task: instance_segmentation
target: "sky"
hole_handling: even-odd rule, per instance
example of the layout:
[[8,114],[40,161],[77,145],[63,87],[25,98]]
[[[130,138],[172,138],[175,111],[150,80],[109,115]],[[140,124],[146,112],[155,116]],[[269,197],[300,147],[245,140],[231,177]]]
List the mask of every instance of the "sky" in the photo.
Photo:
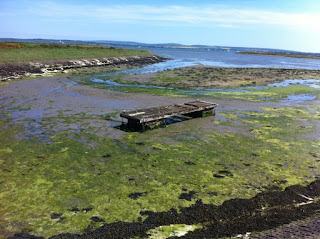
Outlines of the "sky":
[[320,0],[205,0],[201,1],[189,0],[120,0],[116,1],[98,0],[0,0],[0,38],[33,38],[83,40],[102,40],[131,41],[147,43],[177,43],[189,45],[201,45],[270,48],[320,53]]

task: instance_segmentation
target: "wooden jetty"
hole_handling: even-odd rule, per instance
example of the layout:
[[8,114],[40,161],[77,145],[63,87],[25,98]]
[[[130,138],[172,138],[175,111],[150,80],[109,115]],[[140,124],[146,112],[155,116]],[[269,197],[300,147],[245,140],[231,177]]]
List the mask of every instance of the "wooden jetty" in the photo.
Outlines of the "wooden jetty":
[[125,111],[120,114],[120,117],[128,119],[127,127],[131,130],[141,130],[145,132],[146,126],[150,126],[165,122],[165,119],[170,117],[182,115],[192,117],[202,117],[204,112],[208,113],[208,112],[213,114],[211,115],[215,115],[215,110],[218,105],[214,103],[197,100],[181,104],[175,104],[163,106],[131,110]]

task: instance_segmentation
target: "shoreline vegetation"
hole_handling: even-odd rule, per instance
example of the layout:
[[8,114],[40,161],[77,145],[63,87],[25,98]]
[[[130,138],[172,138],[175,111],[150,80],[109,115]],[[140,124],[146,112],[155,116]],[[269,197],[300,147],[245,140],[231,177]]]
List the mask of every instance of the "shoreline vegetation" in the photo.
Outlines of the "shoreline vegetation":
[[86,59],[70,60],[62,60],[39,62],[32,62],[4,63],[0,63],[0,83],[5,82],[16,79],[20,79],[24,77],[39,77],[52,76],[56,74],[61,74],[68,73],[74,70],[84,70],[89,71],[89,67],[92,72],[105,72],[117,70],[137,67],[141,67],[147,65],[161,62],[166,59],[155,55],[142,55],[140,56],[129,56],[117,57],[95,58]]
[[36,76],[46,76],[59,73],[66,73],[70,70],[85,68],[89,68],[99,67],[100,71],[110,71],[118,69],[137,67],[141,67],[145,65],[161,62],[165,60],[165,58],[157,56],[148,51],[140,50],[117,49],[113,47],[98,46],[92,45],[80,45],[36,43],[6,43],[2,42],[0,45],[0,82],[6,82],[15,79],[19,79],[23,77]]
[[45,43],[20,43],[0,42],[0,63],[33,62],[60,60],[74,60],[96,58],[113,57],[136,56],[148,55],[152,55],[152,53],[148,51],[144,50],[122,49],[112,47],[93,45],[77,45],[67,44]]
[[40,44],[36,43],[6,43],[2,42],[0,45],[0,82],[6,82],[10,80],[17,79],[28,76],[47,76],[54,73],[66,73],[70,70],[76,69],[98,67],[106,67],[103,70],[109,71],[117,68],[140,67],[150,64],[161,62],[165,60],[165,58],[157,56],[148,51],[142,50],[118,49],[110,47],[91,45],[48,44],[44,43]]
[[238,52],[237,54],[254,55],[272,56],[286,57],[297,58],[317,59],[320,59],[320,55],[315,55],[303,54],[289,53],[285,53],[267,52]]

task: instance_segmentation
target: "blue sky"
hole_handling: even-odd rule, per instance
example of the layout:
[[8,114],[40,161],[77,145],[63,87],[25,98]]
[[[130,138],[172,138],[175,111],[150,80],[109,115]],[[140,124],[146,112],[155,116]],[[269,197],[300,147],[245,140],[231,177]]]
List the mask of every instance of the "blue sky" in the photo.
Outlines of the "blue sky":
[[260,0],[208,0],[200,1],[192,0],[186,1],[180,0],[136,0],[117,1],[99,0],[0,0],[0,37],[33,38],[67,39],[78,40],[108,40],[131,41],[150,43],[170,43],[193,44],[274,48],[312,52],[320,52],[320,0],[270,0],[266,1]]

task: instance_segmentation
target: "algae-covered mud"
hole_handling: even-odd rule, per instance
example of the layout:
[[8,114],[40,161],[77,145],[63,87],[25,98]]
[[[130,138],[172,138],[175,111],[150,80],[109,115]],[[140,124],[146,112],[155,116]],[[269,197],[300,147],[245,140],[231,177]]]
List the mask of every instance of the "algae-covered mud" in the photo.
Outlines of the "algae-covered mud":
[[[215,99],[223,98],[238,99],[248,101],[277,101],[281,100],[291,102],[303,101],[317,98],[320,86],[320,70],[292,69],[262,68],[221,68],[198,65],[197,66],[173,69],[164,71],[152,72],[141,74],[136,74],[137,70],[130,70],[111,72],[105,74],[92,76],[82,77],[78,82],[84,85],[116,91],[138,93],[145,93],[155,95],[183,97],[191,96],[200,98],[205,97]],[[149,71],[145,67],[144,71]]]
[[292,69],[268,68],[235,68],[213,67],[202,65],[195,66],[192,66],[167,70],[146,74],[137,74],[133,71],[124,71],[123,74],[110,74],[98,76],[95,78],[102,79],[112,79],[118,83],[151,85],[165,87],[171,87],[183,89],[202,88],[202,89],[213,88],[229,88],[266,85],[275,82],[288,79],[320,79],[320,70]]
[[[0,133],[0,202],[0,234],[3,238],[36,237],[51,238],[211,238],[228,237],[270,229],[291,221],[312,216],[320,209],[318,198],[320,194],[318,178],[320,173],[320,107],[318,82],[304,85],[285,84],[278,86],[268,86],[251,91],[235,90],[200,94],[186,91],[182,93],[175,89],[127,87],[106,88],[101,84],[93,84],[90,77],[77,76],[57,77],[18,81],[1,86]],[[216,116],[188,120],[143,133],[120,131],[117,127],[122,123],[119,114],[122,110],[184,102],[200,97],[219,104]]]

